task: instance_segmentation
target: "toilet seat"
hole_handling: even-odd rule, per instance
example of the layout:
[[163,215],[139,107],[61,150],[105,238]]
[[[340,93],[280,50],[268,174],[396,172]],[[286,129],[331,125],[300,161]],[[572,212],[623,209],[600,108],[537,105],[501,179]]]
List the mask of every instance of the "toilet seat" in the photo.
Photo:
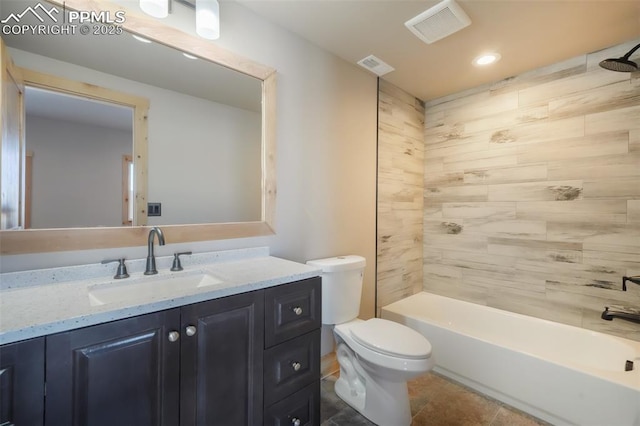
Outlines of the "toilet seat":
[[349,329],[352,338],[361,345],[375,352],[394,357],[409,359],[425,359],[430,357],[432,349],[428,340],[422,335],[416,331],[404,325],[391,321],[378,318],[373,318],[366,321],[362,321],[355,324]]

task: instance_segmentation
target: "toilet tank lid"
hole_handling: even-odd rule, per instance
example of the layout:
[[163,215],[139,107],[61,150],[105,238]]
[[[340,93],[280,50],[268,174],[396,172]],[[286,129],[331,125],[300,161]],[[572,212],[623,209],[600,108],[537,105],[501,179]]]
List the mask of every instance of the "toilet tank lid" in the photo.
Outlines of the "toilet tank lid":
[[328,258],[312,260],[307,261],[307,264],[313,266],[320,268],[324,272],[331,272],[351,270],[364,268],[366,264],[366,260],[364,257],[355,255],[347,255],[343,256],[340,256]]

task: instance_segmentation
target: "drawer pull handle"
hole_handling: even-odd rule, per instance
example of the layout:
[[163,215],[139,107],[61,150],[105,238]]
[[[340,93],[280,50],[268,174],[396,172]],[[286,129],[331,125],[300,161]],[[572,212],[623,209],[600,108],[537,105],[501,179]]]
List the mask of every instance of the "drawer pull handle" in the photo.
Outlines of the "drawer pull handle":
[[300,362],[297,362],[295,361],[291,363],[291,365],[294,371],[298,371],[300,370],[302,366]]
[[299,316],[303,313],[303,309],[301,307],[297,306],[293,308],[292,309],[295,314],[295,315]]
[[176,342],[179,338],[180,336],[179,332],[175,331],[172,331],[168,333],[168,340],[171,342]]
[[192,325],[186,327],[185,331],[187,335],[188,336],[190,337],[195,335],[197,331],[196,327]]
[[300,419],[296,417],[293,417],[291,422],[292,426],[301,426],[301,424],[302,424]]

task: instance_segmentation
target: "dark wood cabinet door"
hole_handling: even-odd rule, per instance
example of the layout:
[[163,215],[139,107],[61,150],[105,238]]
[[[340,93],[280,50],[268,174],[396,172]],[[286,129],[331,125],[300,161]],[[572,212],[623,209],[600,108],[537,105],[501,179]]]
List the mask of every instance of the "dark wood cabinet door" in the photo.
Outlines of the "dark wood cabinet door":
[[173,331],[179,332],[180,318],[180,309],[174,309],[47,336],[46,373],[47,386],[45,424],[53,426],[65,425],[70,426],[132,425],[141,426],[176,426],[179,420],[179,365],[181,334],[176,341],[170,341],[169,334]]
[[264,309],[263,292],[257,291],[222,298],[187,306],[182,308],[182,325],[181,334],[186,335],[182,340],[181,367],[181,426],[223,426],[262,425],[263,399],[263,348],[264,340],[263,327]]
[[45,352],[44,337],[0,346],[0,425],[31,426],[42,425],[44,418]]

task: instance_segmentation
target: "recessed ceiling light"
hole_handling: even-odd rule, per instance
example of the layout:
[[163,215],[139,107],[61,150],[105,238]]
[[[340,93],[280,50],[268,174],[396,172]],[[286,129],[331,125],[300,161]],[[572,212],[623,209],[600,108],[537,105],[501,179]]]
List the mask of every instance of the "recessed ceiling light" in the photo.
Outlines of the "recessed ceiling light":
[[151,43],[151,41],[147,39],[137,35],[133,34],[132,33],[132,37],[137,40],[144,43]]
[[183,52],[183,56],[187,57],[186,58],[194,60],[199,59],[196,56],[188,54]]
[[479,56],[474,59],[472,63],[477,66],[484,66],[492,64],[496,62],[501,59],[501,55],[497,53],[487,53],[489,54],[484,54]]

